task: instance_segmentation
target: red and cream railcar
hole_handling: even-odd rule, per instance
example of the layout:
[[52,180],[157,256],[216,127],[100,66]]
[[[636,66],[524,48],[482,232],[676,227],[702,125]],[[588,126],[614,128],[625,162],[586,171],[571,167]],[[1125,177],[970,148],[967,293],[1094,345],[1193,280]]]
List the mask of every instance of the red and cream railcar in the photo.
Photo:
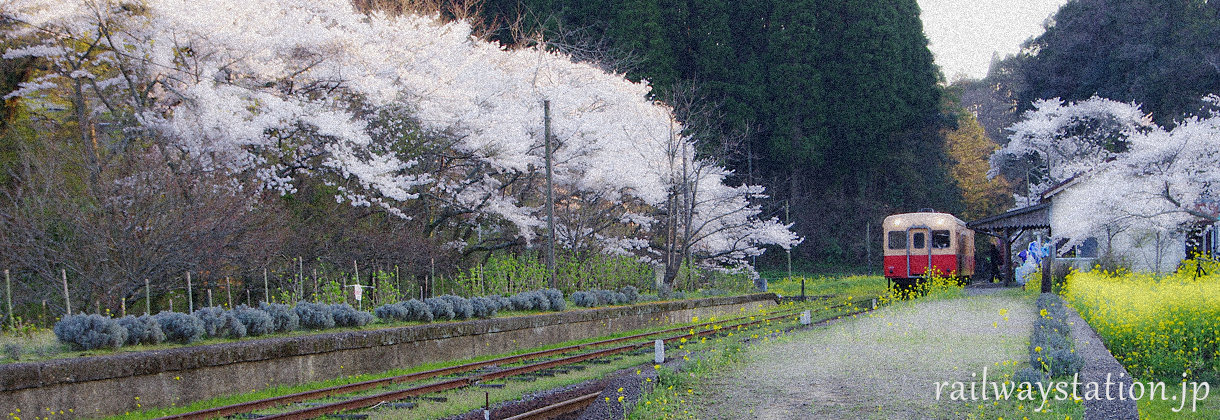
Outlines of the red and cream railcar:
[[891,281],[903,285],[913,284],[916,280],[929,277],[929,268],[940,275],[954,277],[964,281],[974,274],[974,232],[966,227],[966,223],[951,214],[931,212],[917,212],[892,215],[884,220],[883,268],[884,276]]

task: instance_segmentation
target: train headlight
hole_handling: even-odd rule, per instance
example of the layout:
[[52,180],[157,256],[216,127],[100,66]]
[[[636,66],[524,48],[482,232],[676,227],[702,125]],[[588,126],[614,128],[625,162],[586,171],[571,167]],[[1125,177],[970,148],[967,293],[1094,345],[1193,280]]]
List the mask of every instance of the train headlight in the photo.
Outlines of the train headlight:
[[893,221],[893,225],[896,227],[900,226],[902,222],[901,219],[894,219]]
[[945,219],[941,218],[939,218],[936,220],[936,224],[939,226],[943,226],[945,222]]

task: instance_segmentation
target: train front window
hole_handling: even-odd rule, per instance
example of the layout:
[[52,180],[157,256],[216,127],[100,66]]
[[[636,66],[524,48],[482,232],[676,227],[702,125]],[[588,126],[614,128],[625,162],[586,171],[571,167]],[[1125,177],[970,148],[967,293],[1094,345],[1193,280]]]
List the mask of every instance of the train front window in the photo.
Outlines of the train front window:
[[905,231],[891,231],[888,235],[888,249],[905,249],[907,244],[907,236]]
[[950,247],[951,243],[951,236],[949,230],[933,230],[931,234],[932,238],[932,249],[946,249]]
[[912,236],[912,249],[921,249],[925,247],[926,238],[924,232],[915,232]]

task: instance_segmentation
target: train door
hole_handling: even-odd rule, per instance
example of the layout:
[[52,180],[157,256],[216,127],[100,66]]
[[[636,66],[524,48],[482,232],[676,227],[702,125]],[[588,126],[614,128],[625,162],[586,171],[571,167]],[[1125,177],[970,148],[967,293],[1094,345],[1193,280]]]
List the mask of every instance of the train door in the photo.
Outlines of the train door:
[[926,275],[927,270],[931,263],[931,232],[929,228],[925,227],[912,227],[908,229],[908,235],[910,242],[907,251],[907,258],[908,276],[913,277]]

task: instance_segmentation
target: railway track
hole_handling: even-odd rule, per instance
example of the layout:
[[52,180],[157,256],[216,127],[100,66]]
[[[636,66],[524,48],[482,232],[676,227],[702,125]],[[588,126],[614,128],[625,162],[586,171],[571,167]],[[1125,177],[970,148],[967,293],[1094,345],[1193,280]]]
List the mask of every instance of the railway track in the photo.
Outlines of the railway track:
[[[790,317],[802,311],[815,308],[801,307],[780,310],[765,318],[746,316],[682,327],[521,354],[455,366],[331,387],[164,417],[161,419],[208,419],[247,413],[318,399],[361,392],[397,384],[475,371],[486,367],[526,362],[531,360],[678,332],[687,332],[687,334],[675,335],[663,339],[666,343],[687,338],[696,338],[734,329],[738,329]],[[653,345],[653,340],[648,340],[491,372],[471,375],[327,404],[316,405],[293,411],[259,417],[270,419],[306,419],[375,406],[382,403],[476,385],[480,383],[606,357],[641,349]],[[849,304],[819,308],[824,311],[850,306]],[[750,321],[714,328],[718,325],[749,320]]]
[[600,397],[600,392],[594,392],[563,401],[544,407],[506,418],[503,420],[546,420],[583,410],[594,402],[599,395]]

